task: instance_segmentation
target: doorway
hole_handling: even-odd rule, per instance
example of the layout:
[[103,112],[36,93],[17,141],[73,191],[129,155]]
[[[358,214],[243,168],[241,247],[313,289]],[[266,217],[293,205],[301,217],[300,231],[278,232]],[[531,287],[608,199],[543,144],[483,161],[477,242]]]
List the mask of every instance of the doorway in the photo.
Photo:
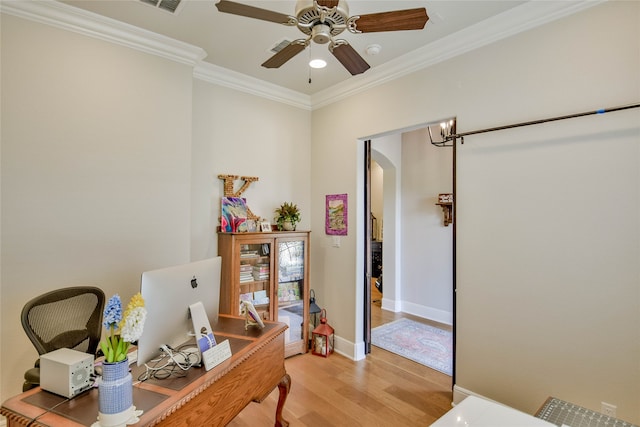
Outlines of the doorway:
[[[451,147],[437,147],[430,143],[428,126],[435,125],[435,135],[439,134],[439,122],[389,135],[372,138],[365,149],[365,213],[371,220],[365,237],[369,240],[364,246],[368,252],[364,258],[367,262],[365,304],[370,305],[365,310],[365,348],[371,351],[370,334],[372,328],[382,323],[402,317],[413,317],[430,323],[441,324],[451,330],[453,326],[453,280],[453,227],[444,225],[442,210],[437,204],[439,193],[453,193],[453,155]],[[381,267],[376,264],[378,250],[382,253]],[[372,321],[371,315],[380,316],[380,309],[384,315]]]

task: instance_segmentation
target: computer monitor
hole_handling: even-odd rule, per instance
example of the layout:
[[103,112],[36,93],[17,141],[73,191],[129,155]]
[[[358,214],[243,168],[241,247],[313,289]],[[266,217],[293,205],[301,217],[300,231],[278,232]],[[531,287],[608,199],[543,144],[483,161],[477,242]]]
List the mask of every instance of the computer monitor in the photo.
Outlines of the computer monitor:
[[147,315],[143,332],[138,341],[137,365],[141,366],[159,355],[161,346],[165,345],[175,348],[192,339],[195,346],[192,321],[190,315],[189,306],[199,301],[202,302],[212,327],[216,324],[218,318],[221,268],[221,257],[216,257],[205,260],[144,272],[141,279],[141,294],[145,301]]

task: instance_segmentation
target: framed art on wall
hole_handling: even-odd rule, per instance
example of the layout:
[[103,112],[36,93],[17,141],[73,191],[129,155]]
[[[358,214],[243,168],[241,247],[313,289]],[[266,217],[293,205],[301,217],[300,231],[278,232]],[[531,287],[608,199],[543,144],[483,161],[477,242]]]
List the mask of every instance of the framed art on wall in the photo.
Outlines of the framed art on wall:
[[326,202],[325,231],[327,235],[347,235],[348,229],[348,213],[347,194],[337,194],[335,195],[326,195]]

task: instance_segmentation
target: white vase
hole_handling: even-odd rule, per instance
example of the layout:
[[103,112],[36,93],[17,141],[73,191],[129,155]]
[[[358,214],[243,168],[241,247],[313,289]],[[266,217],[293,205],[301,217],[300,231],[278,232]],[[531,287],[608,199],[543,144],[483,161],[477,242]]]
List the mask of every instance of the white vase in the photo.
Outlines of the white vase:
[[137,423],[143,411],[137,410],[133,404],[133,395],[132,376],[129,370],[128,358],[122,361],[114,363],[103,363],[102,368],[102,377],[98,380],[99,402],[99,406],[98,421],[91,426],[93,427],[118,427]]
[[290,221],[285,221],[283,224],[283,229],[286,231],[295,231],[296,227],[295,228],[295,224]]

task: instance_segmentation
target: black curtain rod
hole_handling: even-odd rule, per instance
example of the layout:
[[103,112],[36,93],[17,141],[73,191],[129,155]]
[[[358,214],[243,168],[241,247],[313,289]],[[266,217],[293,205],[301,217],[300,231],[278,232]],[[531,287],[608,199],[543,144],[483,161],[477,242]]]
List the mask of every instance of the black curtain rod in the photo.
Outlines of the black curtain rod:
[[490,128],[455,134],[448,136],[445,141],[454,141],[458,138],[462,139],[461,143],[464,143],[464,136],[490,132],[507,129],[532,125],[555,121],[579,117],[590,115],[605,114],[605,113],[618,111],[640,107],[640,103],[637,103],[629,105],[597,110],[586,112],[550,118],[514,124]]

